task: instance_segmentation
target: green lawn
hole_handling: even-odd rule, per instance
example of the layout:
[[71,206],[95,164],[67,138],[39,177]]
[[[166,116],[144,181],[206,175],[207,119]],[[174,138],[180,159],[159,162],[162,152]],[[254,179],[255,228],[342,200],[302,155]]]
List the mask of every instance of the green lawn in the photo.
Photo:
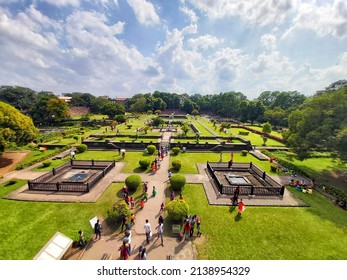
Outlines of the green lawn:
[[[246,136],[244,135],[240,135],[243,138],[251,141],[251,144],[257,146],[262,146],[263,142],[263,138],[259,134],[253,133],[245,129],[232,127],[232,128],[226,130],[228,131],[233,135],[239,135],[240,130],[241,131],[244,132],[248,132],[250,133]],[[268,138],[267,143],[266,141],[266,146],[284,147],[286,145],[278,141]]]
[[[88,220],[95,216],[101,216],[106,217],[107,210],[111,208],[116,201],[115,193],[121,198],[121,190],[124,184],[117,183],[110,186],[96,203],[65,203],[33,202],[17,201],[4,199],[0,199],[0,225],[2,229],[0,233],[0,259],[5,260],[21,260],[32,259],[52,236],[58,231],[75,240],[78,240],[78,230],[83,228],[86,238],[92,237],[92,229]],[[0,185],[0,198],[2,198],[25,183],[24,181],[19,181],[13,186]]]
[[[182,166],[179,172],[176,171],[171,168],[173,173],[188,174],[197,174],[198,170],[195,163],[207,163],[207,161],[214,162],[219,162],[220,156],[220,152],[216,153],[207,152],[203,153],[196,153],[198,152],[191,153],[188,152],[184,153],[180,153],[176,156],[171,153],[170,162],[170,167],[173,160],[181,160]],[[270,166],[270,161],[261,161],[249,154],[243,156],[239,153],[234,152],[234,156],[233,158],[234,162],[251,162],[253,163],[271,175]],[[230,160],[231,156],[229,152],[223,152],[222,157],[222,162],[227,162]]]
[[232,207],[208,205],[205,193],[202,185],[185,185],[183,194],[190,207],[190,213],[199,215],[201,219],[201,228],[205,242],[197,245],[198,253],[198,259],[215,260],[226,260],[230,259],[245,260],[253,259],[258,260],[343,260],[347,259],[347,216],[345,211],[336,207],[325,198],[318,194],[308,195],[301,197],[312,207],[246,207],[241,219],[237,219],[237,210]]

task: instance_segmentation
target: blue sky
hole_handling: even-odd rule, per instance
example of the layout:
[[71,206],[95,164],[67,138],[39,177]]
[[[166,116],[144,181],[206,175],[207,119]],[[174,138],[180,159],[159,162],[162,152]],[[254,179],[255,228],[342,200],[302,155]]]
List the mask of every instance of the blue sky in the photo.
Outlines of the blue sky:
[[230,91],[242,91],[251,101],[264,91],[297,91],[310,96],[335,81],[347,78],[347,1],[341,0],[322,1],[300,0],[172,0],[168,1],[148,0],[0,0],[0,85],[20,85],[39,91],[43,90],[52,91],[57,94],[76,91],[92,93],[97,96],[106,95],[113,97],[130,97],[135,94],[152,92],[156,90],[168,92],[212,94]]

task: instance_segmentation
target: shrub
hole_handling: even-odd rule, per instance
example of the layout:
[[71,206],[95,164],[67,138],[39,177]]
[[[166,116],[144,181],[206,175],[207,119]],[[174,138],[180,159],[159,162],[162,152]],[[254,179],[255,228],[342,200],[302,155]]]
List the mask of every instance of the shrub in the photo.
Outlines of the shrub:
[[129,190],[129,191],[134,192],[138,189],[137,188],[141,185],[141,177],[138,175],[134,174],[129,176],[125,179],[125,183]]
[[174,191],[181,191],[186,182],[186,178],[182,175],[178,174],[171,176],[170,181],[171,186]]
[[151,162],[149,159],[144,158],[144,159],[139,160],[139,163],[142,169],[147,169]]
[[182,200],[173,200],[169,202],[166,207],[168,215],[168,218],[171,220],[178,221],[182,221],[182,219],[188,215],[189,211],[189,206],[186,201]]
[[273,172],[277,172],[278,169],[278,165],[276,164],[271,164],[270,166],[270,170]]
[[73,139],[76,140],[77,143],[79,140],[79,136],[73,136]]
[[180,151],[180,147],[176,147],[172,148],[172,151],[174,155],[178,155],[178,154]]
[[106,222],[110,225],[114,226],[114,224],[120,223],[124,214],[128,216],[130,215],[129,207],[127,203],[123,200],[118,200],[113,206],[111,210],[107,210],[107,215]]
[[154,153],[156,149],[155,145],[148,145],[147,148],[147,150],[150,155],[154,154]]
[[129,129],[131,129],[132,125],[133,124],[128,124],[127,127]]
[[247,150],[242,150],[241,153],[242,156],[247,156],[248,152]]
[[81,145],[77,145],[76,148],[78,152],[78,153],[82,153],[86,151],[87,149],[87,145],[85,144],[79,144]]
[[43,162],[42,165],[43,167],[47,167],[51,165],[52,164],[52,160],[47,160]]
[[172,166],[175,170],[179,170],[181,168],[182,164],[180,160],[173,160],[172,162]]

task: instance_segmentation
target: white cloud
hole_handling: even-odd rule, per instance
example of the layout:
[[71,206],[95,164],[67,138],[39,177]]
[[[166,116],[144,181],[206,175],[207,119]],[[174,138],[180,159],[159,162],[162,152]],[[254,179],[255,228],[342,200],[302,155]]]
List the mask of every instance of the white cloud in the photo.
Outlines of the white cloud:
[[260,39],[261,44],[267,49],[274,49],[276,48],[276,44],[277,40],[276,36],[272,34],[264,34]]
[[80,3],[80,0],[37,0],[39,1],[48,3],[55,6],[60,7],[69,6],[78,7]]
[[221,40],[214,36],[207,34],[209,35],[203,35],[196,38],[192,38],[188,40],[188,44],[195,50],[201,49],[204,50],[211,48],[213,49],[214,48],[219,44],[220,44],[224,41],[223,40],[222,38]]
[[186,6],[182,6],[181,8],[180,6],[180,10],[189,17],[190,22],[193,23],[197,23],[199,18],[198,17],[195,12],[191,9],[187,8]]
[[127,0],[127,1],[129,5],[133,10],[137,18],[140,23],[145,25],[146,26],[150,26],[160,24],[160,19],[153,4],[145,0]]
[[267,25],[274,22],[278,24],[282,23],[288,15],[290,13],[296,9],[298,0],[279,0],[275,1],[271,0],[248,0],[240,1],[218,0],[209,0],[205,1],[195,0],[186,0],[189,2],[195,7],[212,19],[218,19],[233,16],[238,17],[252,24],[263,25]]

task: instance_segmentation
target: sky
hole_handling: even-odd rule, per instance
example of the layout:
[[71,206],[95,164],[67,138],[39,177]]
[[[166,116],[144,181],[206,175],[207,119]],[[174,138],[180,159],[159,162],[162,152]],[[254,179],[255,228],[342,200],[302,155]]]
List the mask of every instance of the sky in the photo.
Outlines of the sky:
[[251,101],[265,91],[296,91],[309,96],[338,80],[347,78],[347,1],[341,0],[141,0],[0,0],[0,85],[23,86],[38,91],[51,91],[59,95],[68,92],[87,92],[97,96],[130,97],[135,94],[159,91],[174,93],[203,94],[217,94],[221,92],[240,91]]

